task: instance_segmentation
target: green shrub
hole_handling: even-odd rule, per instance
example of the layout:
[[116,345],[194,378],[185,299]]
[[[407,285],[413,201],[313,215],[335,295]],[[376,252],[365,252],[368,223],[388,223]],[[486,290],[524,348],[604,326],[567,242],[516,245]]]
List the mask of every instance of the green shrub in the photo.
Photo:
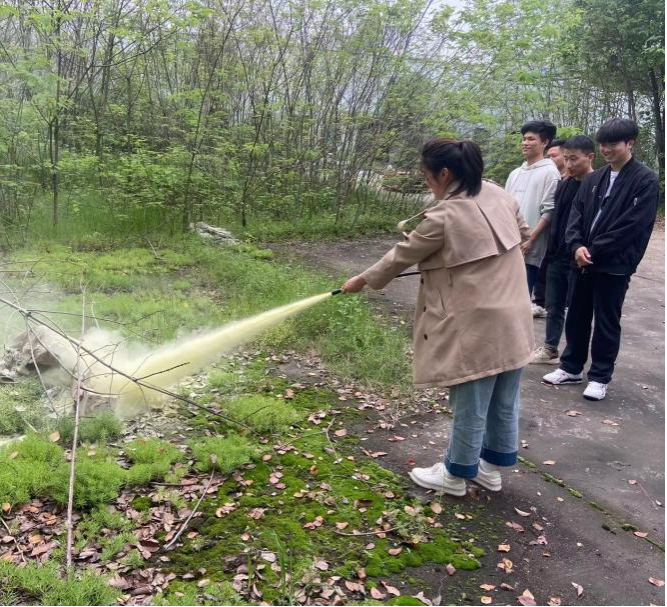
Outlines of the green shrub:
[[164,478],[170,467],[170,463],[166,462],[156,462],[148,464],[136,464],[126,471],[126,484],[129,486],[141,486],[147,484],[153,480]]

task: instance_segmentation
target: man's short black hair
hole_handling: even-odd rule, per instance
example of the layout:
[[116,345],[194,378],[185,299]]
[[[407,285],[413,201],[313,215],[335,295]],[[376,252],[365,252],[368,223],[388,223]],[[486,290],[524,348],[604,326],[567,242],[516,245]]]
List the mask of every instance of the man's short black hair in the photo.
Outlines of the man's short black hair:
[[545,140],[548,144],[556,138],[557,127],[552,122],[545,120],[533,120],[535,121],[530,121],[524,124],[521,129],[521,134],[524,135],[528,132],[532,132],[537,134],[544,143]]
[[552,148],[556,147],[560,147],[564,145],[566,141],[567,140],[561,139],[555,139],[551,141],[551,143],[546,147],[546,151],[547,151]]
[[622,118],[612,118],[603,123],[596,133],[595,138],[598,143],[607,143],[611,144],[615,143],[624,142],[635,141],[640,133],[637,125],[633,120]]
[[568,150],[578,150],[583,152],[587,154],[595,153],[595,145],[593,139],[587,136],[583,135],[578,135],[570,138],[562,145],[563,149]]

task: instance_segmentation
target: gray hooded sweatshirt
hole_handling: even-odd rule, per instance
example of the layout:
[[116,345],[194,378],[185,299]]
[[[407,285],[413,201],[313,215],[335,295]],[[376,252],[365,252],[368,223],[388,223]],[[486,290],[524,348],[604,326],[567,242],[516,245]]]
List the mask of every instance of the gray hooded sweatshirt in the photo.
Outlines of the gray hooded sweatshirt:
[[[534,229],[541,217],[549,220],[554,207],[554,200],[556,188],[561,176],[554,162],[548,157],[528,166],[526,162],[510,173],[506,183],[505,189],[517,199],[520,211],[530,228]],[[549,229],[544,229],[525,257],[525,264],[540,266],[546,252]]]

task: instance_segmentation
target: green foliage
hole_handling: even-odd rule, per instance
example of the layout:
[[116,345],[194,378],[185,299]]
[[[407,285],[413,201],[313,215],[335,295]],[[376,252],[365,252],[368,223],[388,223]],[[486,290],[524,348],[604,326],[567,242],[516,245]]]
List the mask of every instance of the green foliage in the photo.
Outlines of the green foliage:
[[[157,596],[153,601],[153,605],[158,606],[180,606],[203,605],[227,605],[242,606],[249,605],[233,588],[230,582],[226,582],[209,584],[202,590],[198,589],[194,583],[188,583],[176,581],[171,583],[165,592],[162,596]],[[206,598],[200,598],[200,595],[205,592]]]
[[287,429],[302,417],[293,407],[283,400],[261,395],[254,395],[250,396],[240,396],[226,403],[225,410],[232,418],[249,426],[259,432],[266,432],[277,433]]
[[[223,473],[227,473],[249,462],[258,455],[258,451],[247,438],[236,435],[232,435],[228,437],[207,437],[190,445],[196,461],[196,468],[201,471],[209,471],[214,468]],[[211,462],[211,456],[214,456],[215,462]]]
[[[90,417],[81,417],[79,425],[79,443],[93,443],[111,441],[116,439],[122,435],[123,425],[121,421],[111,412],[107,411]],[[72,416],[68,416],[60,419],[57,426],[60,436],[59,442],[63,445],[71,446],[73,438],[74,428],[74,420]]]
[[45,404],[42,400],[42,394],[43,390],[41,384],[38,380],[21,378],[18,382],[7,384],[0,384],[0,435],[25,433],[30,429],[40,429],[49,425],[50,421],[45,414]]
[[13,504],[25,502],[34,497],[40,497],[48,495],[54,484],[54,476],[65,463],[64,452],[59,446],[35,434],[28,434],[23,441],[7,445],[0,450],[0,502]]
[[[173,462],[181,457],[180,451],[172,445],[156,439],[144,441],[137,439],[130,448],[132,455],[142,461],[126,470],[114,461],[114,451],[101,447],[87,453],[79,451],[76,464],[75,485],[75,505],[80,508],[90,508],[114,501],[124,485],[134,486],[146,484],[152,480],[164,477]],[[67,502],[69,486],[70,466],[65,460],[64,451],[56,444],[44,437],[30,433],[23,441],[10,444],[0,450],[0,502],[13,504],[25,502],[35,497],[50,497],[62,505]],[[109,514],[100,524],[107,526],[119,523]],[[101,515],[97,514],[95,520],[100,520]]]
[[[111,502],[116,499],[126,479],[126,473],[118,464],[109,459],[99,459],[82,454],[77,457],[74,490],[74,504],[81,509]],[[69,465],[63,465],[54,473],[53,486],[51,495],[59,504],[66,504],[68,498],[69,476],[70,472]]]
[[130,461],[136,464],[144,464],[165,463],[170,465],[182,459],[182,452],[174,445],[166,441],[156,438],[138,438],[124,445],[124,451]]
[[0,601],[4,604],[17,604],[7,599],[13,596],[20,605],[28,598],[29,604],[42,605],[112,605],[120,593],[109,586],[105,577],[93,572],[84,572],[77,576],[61,578],[58,569],[57,563],[51,561],[41,565],[30,561],[23,567],[17,567],[12,563],[0,561]]

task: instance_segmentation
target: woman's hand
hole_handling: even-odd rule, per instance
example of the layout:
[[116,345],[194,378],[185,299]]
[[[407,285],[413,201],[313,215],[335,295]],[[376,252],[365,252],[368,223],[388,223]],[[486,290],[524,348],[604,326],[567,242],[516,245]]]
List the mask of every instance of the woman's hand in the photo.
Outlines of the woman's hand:
[[361,291],[367,283],[365,279],[360,274],[349,279],[345,282],[341,288],[343,293],[357,293]]

